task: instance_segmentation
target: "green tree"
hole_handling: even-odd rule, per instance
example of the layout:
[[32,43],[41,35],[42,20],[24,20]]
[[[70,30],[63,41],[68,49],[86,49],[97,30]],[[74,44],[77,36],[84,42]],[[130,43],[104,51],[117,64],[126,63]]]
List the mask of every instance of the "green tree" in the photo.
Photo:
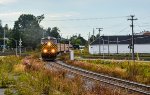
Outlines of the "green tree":
[[4,37],[3,36],[3,32],[4,32],[2,25],[2,21],[0,19],[0,38]]
[[[90,40],[90,42],[93,42],[97,37],[96,35],[96,37],[93,35],[91,35]],[[93,40],[93,38],[94,38],[94,39]]]
[[71,37],[70,40],[72,45],[86,45],[87,43],[87,42],[79,33],[78,38],[76,35]]
[[51,28],[49,26],[48,29],[46,31],[46,36],[50,36],[51,34]]
[[39,16],[35,17],[34,15],[28,14],[23,14],[18,18],[17,22],[16,20],[15,22],[12,34],[11,33],[12,38],[13,38],[18,41],[19,41],[21,37],[22,41],[22,45],[25,47],[32,47],[34,49],[40,44],[40,40],[42,36],[42,32],[45,31],[39,26],[41,25],[39,25],[42,20],[44,19],[44,15]]
[[61,38],[60,37],[59,31],[60,31],[57,27],[53,27],[51,31],[49,36],[57,38]]
[[76,39],[80,39],[80,45],[87,45],[87,41],[82,37],[80,36]]
[[3,33],[4,33],[2,25],[2,21],[0,19],[0,51],[2,49],[1,45],[3,45]]

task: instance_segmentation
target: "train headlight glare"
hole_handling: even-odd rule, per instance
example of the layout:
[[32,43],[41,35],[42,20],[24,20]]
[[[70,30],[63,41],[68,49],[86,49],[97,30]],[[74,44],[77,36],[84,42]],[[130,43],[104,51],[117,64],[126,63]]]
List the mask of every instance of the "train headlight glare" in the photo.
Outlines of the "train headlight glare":
[[49,51],[46,49],[44,49],[43,52],[46,53]]
[[56,52],[55,49],[52,49],[51,52],[54,53]]
[[47,45],[50,46],[51,46],[51,42],[48,42]]

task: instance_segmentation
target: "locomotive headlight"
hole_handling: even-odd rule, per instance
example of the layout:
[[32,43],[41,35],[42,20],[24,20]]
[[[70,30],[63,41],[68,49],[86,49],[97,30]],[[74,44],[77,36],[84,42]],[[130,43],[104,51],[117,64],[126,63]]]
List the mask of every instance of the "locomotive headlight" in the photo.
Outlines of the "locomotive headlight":
[[48,42],[47,45],[50,46],[51,46],[51,42]]
[[55,49],[52,49],[51,52],[54,53],[56,52]]
[[49,51],[46,49],[44,49],[43,52],[46,53]]

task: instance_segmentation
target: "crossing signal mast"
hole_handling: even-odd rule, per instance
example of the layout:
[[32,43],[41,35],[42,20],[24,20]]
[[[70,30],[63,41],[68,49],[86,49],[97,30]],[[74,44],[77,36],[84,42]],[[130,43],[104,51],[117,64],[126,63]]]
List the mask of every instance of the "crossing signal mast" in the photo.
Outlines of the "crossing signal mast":
[[20,53],[20,57],[21,55],[21,53],[22,41],[20,37],[19,43],[20,51],[19,49]]
[[134,19],[135,16],[134,15],[130,15],[131,18],[127,20],[131,20],[131,25],[130,25],[132,29],[132,42],[131,46],[132,52],[132,60],[135,60],[134,51],[134,28],[133,30],[134,26],[134,22],[133,24],[134,20],[139,20],[137,19],[138,18]]

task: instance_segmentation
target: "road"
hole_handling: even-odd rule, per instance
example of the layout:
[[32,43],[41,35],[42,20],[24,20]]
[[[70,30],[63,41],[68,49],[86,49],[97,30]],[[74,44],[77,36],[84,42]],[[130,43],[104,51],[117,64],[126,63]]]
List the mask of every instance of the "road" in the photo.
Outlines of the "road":
[[1,89],[0,87],[0,95],[4,95],[4,93],[5,89]]

